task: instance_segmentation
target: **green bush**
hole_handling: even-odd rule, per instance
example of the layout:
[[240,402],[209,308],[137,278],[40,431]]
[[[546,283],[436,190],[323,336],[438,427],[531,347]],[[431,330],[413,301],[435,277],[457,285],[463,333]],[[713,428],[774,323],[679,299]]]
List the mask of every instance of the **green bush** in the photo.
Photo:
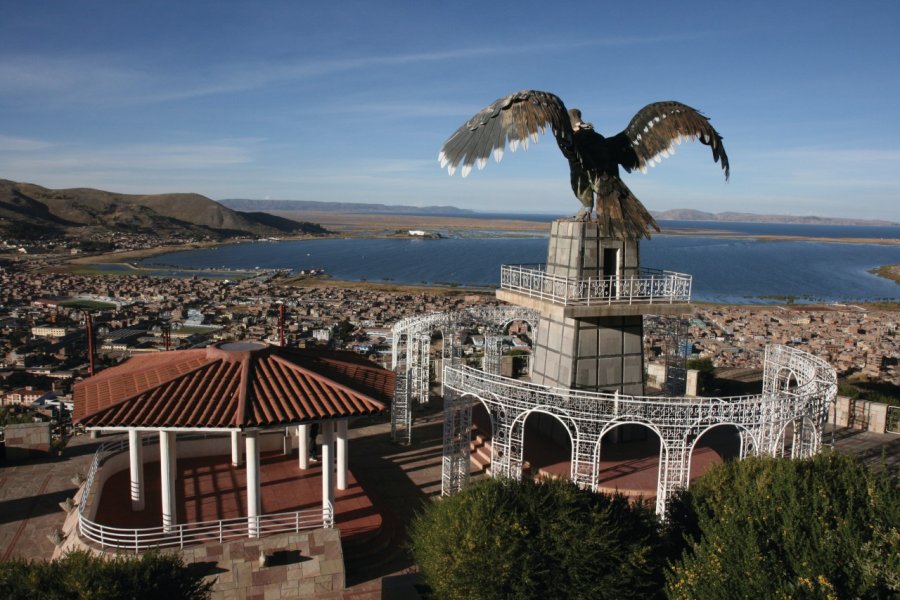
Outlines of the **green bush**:
[[16,413],[7,407],[0,407],[0,427],[13,424],[29,423],[33,423],[33,417],[27,413]]
[[685,553],[668,570],[666,592],[670,598],[710,599],[729,598],[896,598],[900,591],[900,507],[897,473],[886,470],[877,475],[849,456],[825,452],[805,461],[759,458],[728,462],[710,471],[670,503],[669,527],[685,536]]
[[154,600],[161,598],[169,600],[209,598],[212,583],[203,582],[203,574],[185,565],[180,556],[151,552],[138,557],[102,558],[85,551],[74,551],[58,560],[49,562],[20,560],[0,562],[0,597],[8,600],[39,598],[43,600],[117,600],[122,598]]
[[497,479],[490,479],[475,484],[458,494],[429,505],[413,522],[410,535],[412,552],[435,596],[442,599],[501,598],[605,598],[654,597],[661,590],[664,559],[658,522],[651,508],[643,503],[631,504],[623,497],[591,493],[563,480],[543,483]]

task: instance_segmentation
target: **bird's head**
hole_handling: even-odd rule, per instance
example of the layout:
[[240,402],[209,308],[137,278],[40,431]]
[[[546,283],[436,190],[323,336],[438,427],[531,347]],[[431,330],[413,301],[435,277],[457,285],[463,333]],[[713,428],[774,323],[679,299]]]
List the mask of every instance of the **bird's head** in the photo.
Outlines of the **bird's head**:
[[568,110],[570,121],[573,131],[578,131],[582,129],[593,129],[593,124],[582,121],[582,114],[580,109],[574,108]]

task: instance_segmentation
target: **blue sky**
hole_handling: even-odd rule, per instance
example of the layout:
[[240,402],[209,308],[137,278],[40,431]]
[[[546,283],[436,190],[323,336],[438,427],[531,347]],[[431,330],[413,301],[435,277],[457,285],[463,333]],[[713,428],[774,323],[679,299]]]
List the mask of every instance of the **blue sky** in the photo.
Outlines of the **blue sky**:
[[0,177],[56,188],[86,186],[127,193],[196,192],[215,198],[269,198],[422,205],[448,204],[482,211],[574,213],[579,206],[569,187],[567,165],[550,137],[464,178],[441,171],[436,158],[442,142],[467,118],[500,96],[524,88],[553,91],[606,135],[622,130],[637,110],[649,102],[674,99],[701,109],[724,137],[733,173],[728,185],[704,146],[688,144],[647,174],[625,175],[626,182],[651,211],[675,208],[888,219],[900,222],[900,34],[900,2],[588,2],[571,4],[540,2],[198,2],[66,1],[4,2],[0,41]]

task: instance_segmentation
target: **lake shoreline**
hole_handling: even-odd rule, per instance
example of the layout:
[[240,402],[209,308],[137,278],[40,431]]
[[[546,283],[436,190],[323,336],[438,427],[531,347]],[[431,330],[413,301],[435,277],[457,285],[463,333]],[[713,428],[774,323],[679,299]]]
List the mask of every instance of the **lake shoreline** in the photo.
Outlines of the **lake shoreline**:
[[[128,263],[163,254],[240,243],[274,243],[278,241],[321,240],[340,238],[360,238],[369,239],[398,238],[397,231],[408,230],[434,231],[440,229],[456,232],[474,233],[497,232],[544,234],[549,235],[550,223],[546,222],[506,219],[485,219],[465,217],[438,217],[403,215],[377,215],[345,213],[277,213],[317,223],[334,232],[330,235],[314,236],[286,236],[276,241],[227,240],[215,242],[197,242],[118,252],[102,253],[68,259],[65,264],[78,265],[105,263]],[[900,238],[809,237],[795,235],[751,234],[731,231],[727,229],[671,228],[652,235],[657,236],[685,236],[718,239],[755,239],[765,241],[795,241],[879,245],[900,245]],[[483,237],[501,237],[487,234]],[[467,235],[473,238],[482,237],[477,235]],[[439,239],[429,240],[439,244]]]
[[[441,282],[441,274],[406,277],[390,271],[382,271],[374,264],[372,272],[348,273],[329,264],[327,259],[320,264],[313,258],[288,264],[273,265],[261,257],[260,262],[231,262],[227,260],[206,265],[189,266],[192,261],[153,264],[152,257],[178,252],[231,248],[228,253],[244,255],[252,249],[239,250],[240,245],[251,244],[256,255],[269,255],[270,251],[258,245],[301,242],[321,242],[327,245],[323,251],[316,250],[314,243],[301,253],[330,257],[342,239],[356,245],[363,240],[408,240],[432,257],[443,252],[444,244],[448,245],[448,252],[470,241],[478,245],[516,237],[507,234],[514,231],[531,240],[529,257],[510,256],[496,257],[502,263],[541,262],[546,249],[535,254],[534,249],[542,245],[549,228],[548,222],[478,219],[451,217],[403,217],[402,223],[392,218],[388,224],[382,215],[342,215],[330,216],[340,222],[341,229],[333,235],[287,237],[282,240],[241,240],[175,245],[67,258],[65,269],[75,273],[110,275],[145,275],[163,277],[244,278],[285,271],[288,277],[298,277],[291,285],[374,288],[389,290],[469,290],[475,293],[490,293],[497,284],[451,276]],[[887,273],[900,272],[891,251],[874,252],[874,248],[900,245],[899,239],[786,235],[681,227],[668,229],[662,234],[654,234],[653,239],[674,241],[686,237],[709,241],[728,240],[753,240],[765,247],[770,243],[789,243],[804,242],[840,244],[848,248],[871,244],[874,254],[866,269],[872,277],[892,279]],[[744,294],[744,298],[708,298],[715,303],[741,305],[747,303],[769,305],[842,301],[818,290],[806,295],[801,291],[774,291],[770,295]],[[434,226],[442,226],[442,236],[450,226],[461,228],[452,230],[461,234],[443,240],[401,235],[404,227],[415,227],[423,231],[435,231]],[[326,275],[296,276],[296,268],[327,267]],[[893,302],[894,293],[882,293],[859,297]],[[811,248],[801,255],[820,252]],[[272,252],[288,251],[272,247]],[[869,233],[855,231],[846,235]]]

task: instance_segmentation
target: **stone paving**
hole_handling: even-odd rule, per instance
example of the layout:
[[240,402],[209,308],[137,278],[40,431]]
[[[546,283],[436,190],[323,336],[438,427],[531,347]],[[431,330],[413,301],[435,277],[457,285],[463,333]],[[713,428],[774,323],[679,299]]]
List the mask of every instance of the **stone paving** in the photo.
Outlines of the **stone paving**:
[[47,559],[53,554],[54,544],[46,537],[51,531],[62,527],[65,517],[59,503],[75,495],[77,487],[71,480],[76,473],[85,474],[93,458],[93,454],[100,442],[110,439],[94,440],[87,435],[72,437],[62,457],[49,457],[25,462],[0,464],[0,561],[18,557],[29,559]]
[[213,597],[225,600],[259,598],[265,600],[280,598],[343,598],[345,582],[344,562],[341,550],[340,531],[336,529],[319,529],[305,532],[275,535],[256,540],[246,540],[192,547],[181,551],[186,562],[205,570],[214,581]]

